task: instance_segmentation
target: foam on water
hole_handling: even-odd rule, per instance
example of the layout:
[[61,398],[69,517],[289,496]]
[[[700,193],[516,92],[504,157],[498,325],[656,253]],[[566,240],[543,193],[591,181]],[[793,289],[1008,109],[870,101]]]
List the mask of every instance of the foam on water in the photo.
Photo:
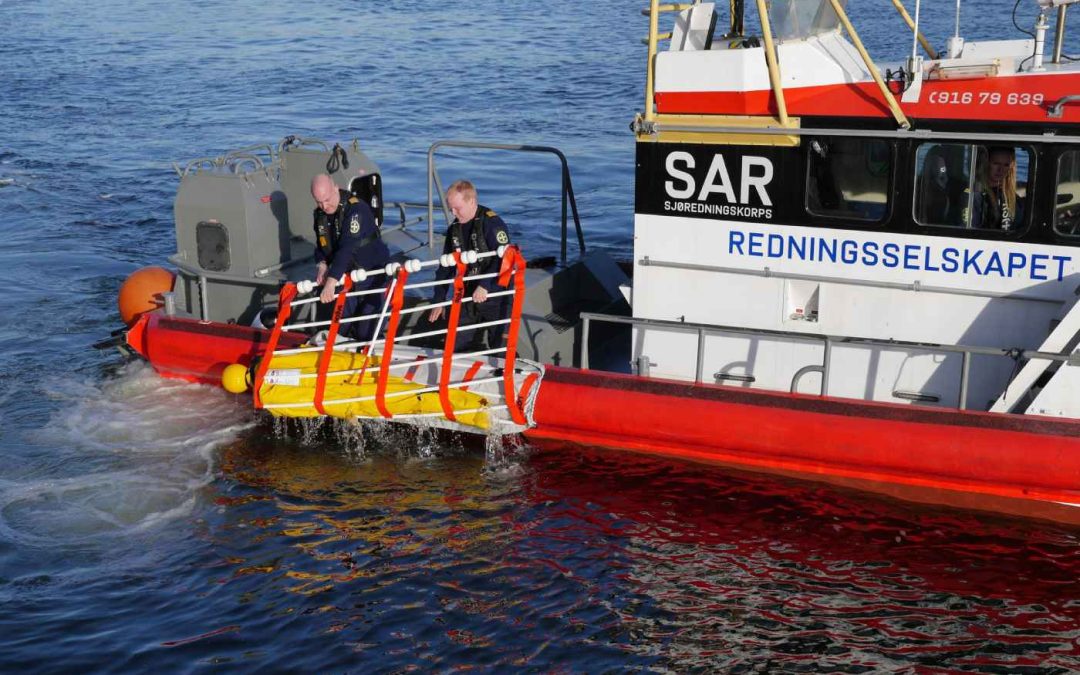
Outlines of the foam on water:
[[80,466],[81,475],[41,479],[29,478],[0,484],[0,530],[5,538],[35,546],[63,545],[138,532],[189,513],[198,498],[198,492],[214,478],[214,450],[255,424],[250,408],[215,388],[162,379],[143,363],[132,363],[104,382],[58,378],[45,383],[45,394],[62,405],[45,427],[29,434],[31,442],[57,449],[56,463]]

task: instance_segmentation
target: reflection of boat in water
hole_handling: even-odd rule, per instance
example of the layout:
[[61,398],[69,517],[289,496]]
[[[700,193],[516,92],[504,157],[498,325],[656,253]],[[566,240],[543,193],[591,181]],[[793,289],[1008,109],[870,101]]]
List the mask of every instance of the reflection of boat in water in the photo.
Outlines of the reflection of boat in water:
[[[1053,51],[1046,48],[1047,20],[1040,9],[1031,40],[968,42],[953,36],[942,54],[929,47],[893,64],[876,64],[865,51],[839,0],[772,1],[756,36],[744,30],[742,2],[721,22],[716,3],[651,7],[646,109],[635,121],[637,160],[633,283],[603,253],[587,253],[579,224],[580,260],[567,262],[566,204],[577,211],[565,163],[563,171],[564,229],[561,261],[514,271],[522,291],[510,352],[480,355],[504,375],[497,391],[529,437],[627,449],[830,480],[1011,512],[1080,503],[1080,384],[1076,249],[1080,211],[1080,68],[1061,57],[1067,6],[1060,6]],[[385,203],[378,167],[354,144],[344,148],[291,137],[276,147],[252,147],[183,167],[176,204],[177,276],[162,311],[142,316],[128,333],[128,342],[164,374],[216,382],[227,364],[250,366],[273,337],[265,330],[245,327],[273,307],[283,285],[302,285],[312,250],[309,181],[329,169],[341,187],[368,201],[384,223],[382,235],[401,263],[387,277],[409,272],[420,290],[438,259],[433,216],[444,200],[431,146],[427,204]],[[373,320],[398,318],[382,349],[400,340],[445,347],[445,333],[420,325],[419,299],[405,296]],[[548,365],[523,399],[517,357]],[[279,344],[298,349],[307,336],[277,328]],[[438,394],[466,383],[439,378]],[[475,144],[489,149],[550,150],[545,148]],[[670,34],[660,34],[663,14],[674,18]],[[335,320],[313,314],[299,323]],[[1080,519],[1072,508],[1053,517]],[[915,11],[913,47],[921,40]]]

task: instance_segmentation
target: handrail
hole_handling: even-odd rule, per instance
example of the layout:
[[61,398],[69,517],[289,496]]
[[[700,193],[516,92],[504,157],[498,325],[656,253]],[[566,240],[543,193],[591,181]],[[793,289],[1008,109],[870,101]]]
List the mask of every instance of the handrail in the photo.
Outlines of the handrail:
[[852,138],[889,138],[946,141],[951,140],[972,142],[982,140],[1001,143],[1039,144],[1044,143],[1080,144],[1080,136],[1060,135],[1050,131],[1039,134],[946,132],[921,129],[900,130],[896,129],[868,130],[869,129],[794,127],[789,128],[737,126],[708,126],[700,124],[678,124],[659,121],[648,123],[635,119],[634,131],[644,133],[658,133],[665,131],[700,133],[762,135],[795,136],[842,136]]
[[660,0],[651,0],[649,12],[649,26],[647,58],[645,104],[644,114],[646,122],[652,122],[655,116],[654,105],[655,69],[655,63],[657,50]]
[[1076,101],[1080,101],[1080,94],[1074,94],[1065,96],[1059,99],[1047,109],[1047,116],[1051,118],[1061,118],[1063,115],[1065,105]]
[[933,60],[940,58],[923,33],[918,29],[916,24],[913,20],[900,0],[891,0],[894,6],[904,21],[913,32],[927,54]]
[[822,365],[813,364],[799,369],[793,378],[792,384],[793,388],[801,376],[812,369],[819,369],[822,375],[821,396],[827,396],[832,347],[836,344],[890,347],[912,351],[961,354],[962,358],[958,410],[965,410],[970,372],[970,359],[972,355],[981,355],[1032,360],[1038,359],[1055,361],[1074,366],[1080,366],[1080,354],[1045,352],[1020,348],[999,348],[914,342],[886,339],[831,335],[709,324],[621,316],[587,312],[579,314],[583,324],[579,362],[583,370],[589,370],[588,343],[591,321],[597,321],[635,326],[654,327],[697,332],[699,345],[695,367],[696,383],[700,384],[704,356],[703,339],[704,334],[738,334],[756,337],[772,337],[806,341],[821,341],[824,348]]
[[278,154],[282,153],[287,148],[294,145],[298,147],[302,147],[306,145],[314,145],[321,146],[322,150],[329,151],[330,147],[326,142],[320,139],[301,137],[291,135],[286,137],[278,144]]
[[756,0],[761,26],[763,31],[764,49],[770,84],[776,101],[778,117],[783,127],[790,127],[782,83],[780,77],[778,57],[773,39],[768,11],[764,0]]
[[580,254],[584,255],[586,248],[580,217],[572,185],[568,162],[565,155],[556,147],[515,144],[506,144],[450,140],[441,140],[434,143],[429,147],[428,154],[427,204],[428,210],[428,248],[434,248],[434,197],[432,189],[433,183],[438,191],[441,206],[448,224],[452,222],[452,218],[447,207],[445,193],[435,168],[435,151],[442,147],[453,147],[475,149],[504,150],[519,152],[540,152],[553,154],[559,159],[562,168],[561,177],[562,182],[561,197],[561,262],[565,267],[567,256],[567,205],[569,204],[574,219]]
[[[880,73],[863,44],[840,3],[839,0],[829,0],[835,12],[851,38],[854,45],[864,62],[899,126],[905,129],[909,129],[911,125],[896,99],[881,77]],[[763,4],[764,0],[758,0],[759,4]]]

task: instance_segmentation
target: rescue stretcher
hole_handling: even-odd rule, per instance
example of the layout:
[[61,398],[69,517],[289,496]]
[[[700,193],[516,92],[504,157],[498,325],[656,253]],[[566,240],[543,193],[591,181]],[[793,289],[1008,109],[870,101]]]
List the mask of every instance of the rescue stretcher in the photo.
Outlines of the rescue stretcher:
[[[532,410],[544,371],[543,366],[515,355],[524,293],[525,260],[516,246],[503,246],[488,252],[455,252],[430,261],[412,259],[373,270],[355,270],[340,279],[330,320],[289,322],[298,309],[319,299],[310,296],[320,288],[311,280],[287,284],[280,290],[278,311],[264,357],[250,369],[238,364],[227,367],[221,381],[227,390],[240,392],[252,386],[254,407],[282,417],[324,417],[402,421],[474,432],[516,433],[535,425]],[[506,290],[489,293],[489,298],[510,297],[510,315],[500,320],[461,325],[462,306],[474,300],[464,293],[465,283],[493,277]],[[507,346],[455,353],[458,334],[506,324]],[[431,310],[436,307],[448,307],[447,328],[400,335],[403,315]],[[404,292],[448,284],[454,289],[449,301],[406,308]],[[377,314],[343,317],[346,299],[367,294],[385,294],[382,310]],[[366,343],[344,338],[339,332],[344,323],[375,321],[374,337]],[[453,279],[409,283],[409,277],[430,266],[455,267]],[[468,266],[490,255],[501,257],[500,272],[466,276]],[[352,292],[353,285],[380,274],[390,279],[388,287]],[[310,340],[300,346],[282,337],[299,331],[320,331],[322,345]],[[437,338],[442,335],[443,350],[413,346],[410,341]]]

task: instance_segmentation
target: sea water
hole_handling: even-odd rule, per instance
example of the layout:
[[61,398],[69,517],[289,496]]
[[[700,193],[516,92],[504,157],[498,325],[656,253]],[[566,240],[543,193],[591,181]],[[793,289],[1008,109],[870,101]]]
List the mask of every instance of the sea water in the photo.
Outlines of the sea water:
[[[0,670],[30,672],[261,672],[494,671],[913,671],[1066,672],[1080,669],[1080,552],[1075,528],[905,503],[814,484],[588,448],[456,436],[397,426],[272,423],[216,388],[159,379],[148,367],[89,347],[119,325],[114,296],[127,273],[174,253],[171,201],[178,183],[171,164],[293,134],[342,141],[356,137],[383,169],[387,199],[423,200],[427,146],[444,138],[556,145],[568,155],[588,246],[631,257],[633,138],[626,126],[642,105],[647,24],[638,2],[429,2],[38,2],[3,0],[0,4],[0,504]],[[547,157],[450,150],[440,154],[442,179],[471,178],[531,257],[558,252],[558,164]],[[903,58],[911,41],[887,2],[849,4],[866,43],[881,58]],[[961,32],[970,39],[1010,36],[1011,1],[966,3]],[[952,31],[952,3],[924,3],[924,27],[939,47]],[[1020,17],[1030,24],[1033,3],[1022,2]]]

